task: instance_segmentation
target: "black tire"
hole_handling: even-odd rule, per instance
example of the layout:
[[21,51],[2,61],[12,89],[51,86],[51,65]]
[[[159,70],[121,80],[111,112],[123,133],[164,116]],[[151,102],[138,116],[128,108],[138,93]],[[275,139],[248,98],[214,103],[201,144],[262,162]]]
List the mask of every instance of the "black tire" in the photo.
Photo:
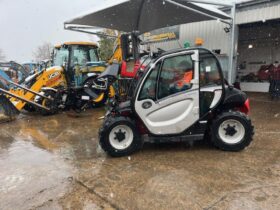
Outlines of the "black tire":
[[[227,151],[240,151],[247,147],[251,142],[253,138],[254,132],[254,128],[248,116],[240,112],[235,112],[231,111],[233,112],[226,112],[222,113],[216,117],[217,118],[213,120],[211,128],[211,141],[213,145],[222,150]],[[221,136],[219,134],[219,129],[223,122],[228,121],[226,120],[231,120],[238,121],[242,125],[244,129],[243,132],[245,129],[244,135],[241,135],[242,138],[237,142],[231,143],[225,142]],[[227,134],[227,132],[225,129],[225,135],[233,136],[237,133],[233,134]],[[230,129],[234,129],[233,133],[236,131],[235,126],[228,128]],[[229,126],[228,123],[227,126]]]
[[31,113],[36,111],[36,107],[32,106],[34,105],[26,104],[23,109],[26,111]]
[[[110,155],[110,156],[115,157],[127,156],[141,149],[143,145],[143,141],[137,130],[135,123],[129,118],[127,117],[110,117],[106,118],[102,127],[100,128],[99,133],[99,143],[102,149]],[[133,138],[132,142],[127,148],[123,149],[118,149],[113,146],[110,142],[109,136],[110,136],[111,131],[115,128],[120,125],[124,125],[129,127],[132,130],[133,134]]]
[[[42,105],[48,107],[46,108],[50,108],[50,111],[42,109],[39,109],[39,113],[44,116],[48,116],[53,115],[58,113],[58,107],[57,100],[52,101],[42,98],[41,99],[38,103]],[[44,95],[48,97],[50,96],[51,97],[55,99],[56,97],[56,92],[51,90],[46,90],[48,91],[45,91]]]

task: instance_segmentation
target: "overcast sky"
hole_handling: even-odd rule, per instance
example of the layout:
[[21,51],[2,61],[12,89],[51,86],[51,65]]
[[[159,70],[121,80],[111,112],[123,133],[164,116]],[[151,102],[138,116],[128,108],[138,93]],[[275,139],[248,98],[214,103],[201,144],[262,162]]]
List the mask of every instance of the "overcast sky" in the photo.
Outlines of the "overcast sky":
[[29,61],[32,60],[32,55],[37,46],[45,42],[49,42],[55,44],[67,41],[71,41],[90,40],[89,35],[76,32],[67,31],[63,29],[63,22],[93,8],[96,4],[107,0],[0,0],[0,47],[5,53],[7,60],[15,60],[19,62]]
[[[49,42],[53,44],[61,43],[67,41],[88,41],[92,38],[88,35],[76,32],[67,31],[63,29],[63,22],[86,12],[97,6],[97,4],[102,4],[105,2],[110,2],[115,0],[0,0],[0,48],[4,51],[7,60],[15,60],[19,62],[31,61],[33,57],[33,53],[37,46],[41,45],[45,42]],[[217,0],[220,1],[232,1],[230,0]]]

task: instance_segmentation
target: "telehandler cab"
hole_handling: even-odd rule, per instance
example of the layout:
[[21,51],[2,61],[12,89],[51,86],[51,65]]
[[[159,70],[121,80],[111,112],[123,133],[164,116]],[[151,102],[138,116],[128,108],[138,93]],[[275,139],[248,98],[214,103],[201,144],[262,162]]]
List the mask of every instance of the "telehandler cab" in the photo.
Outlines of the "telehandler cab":
[[227,84],[224,78],[220,64],[216,56],[209,50],[202,48],[190,48],[171,51],[163,53],[154,58],[150,64],[146,67],[142,76],[137,81],[136,87],[131,98],[125,102],[112,102],[111,108],[107,113],[103,125],[99,131],[100,145],[110,156],[124,156],[135,152],[141,148],[145,139],[155,142],[174,141],[189,141],[200,140],[206,137],[219,149],[227,151],[238,151],[243,149],[249,145],[252,140],[254,129],[248,116],[249,108],[249,100],[245,93]]

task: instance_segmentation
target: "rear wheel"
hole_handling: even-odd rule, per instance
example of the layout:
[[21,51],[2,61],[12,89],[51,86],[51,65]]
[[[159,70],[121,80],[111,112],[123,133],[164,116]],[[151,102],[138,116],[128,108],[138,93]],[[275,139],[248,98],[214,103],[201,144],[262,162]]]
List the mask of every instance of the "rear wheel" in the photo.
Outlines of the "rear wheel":
[[242,150],[246,147],[251,143],[254,132],[254,128],[252,125],[251,121],[248,116],[240,112],[226,112],[221,114],[213,121],[211,129],[211,140],[213,144],[217,147],[222,150],[229,151],[238,151]]
[[134,122],[129,118],[125,117],[116,117],[114,118],[110,117],[105,120],[103,127],[99,130],[100,145],[104,151],[106,151],[110,156],[117,157],[129,155],[135,152],[141,148],[143,144],[143,141],[140,136],[138,132]]

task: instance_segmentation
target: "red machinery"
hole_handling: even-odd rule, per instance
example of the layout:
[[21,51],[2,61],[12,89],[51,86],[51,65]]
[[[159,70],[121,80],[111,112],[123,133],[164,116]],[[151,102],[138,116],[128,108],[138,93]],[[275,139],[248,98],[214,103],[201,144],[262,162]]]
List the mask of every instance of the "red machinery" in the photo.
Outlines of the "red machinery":
[[262,65],[259,70],[258,73],[258,79],[261,81],[268,81],[274,68],[274,65],[272,64],[270,65]]

